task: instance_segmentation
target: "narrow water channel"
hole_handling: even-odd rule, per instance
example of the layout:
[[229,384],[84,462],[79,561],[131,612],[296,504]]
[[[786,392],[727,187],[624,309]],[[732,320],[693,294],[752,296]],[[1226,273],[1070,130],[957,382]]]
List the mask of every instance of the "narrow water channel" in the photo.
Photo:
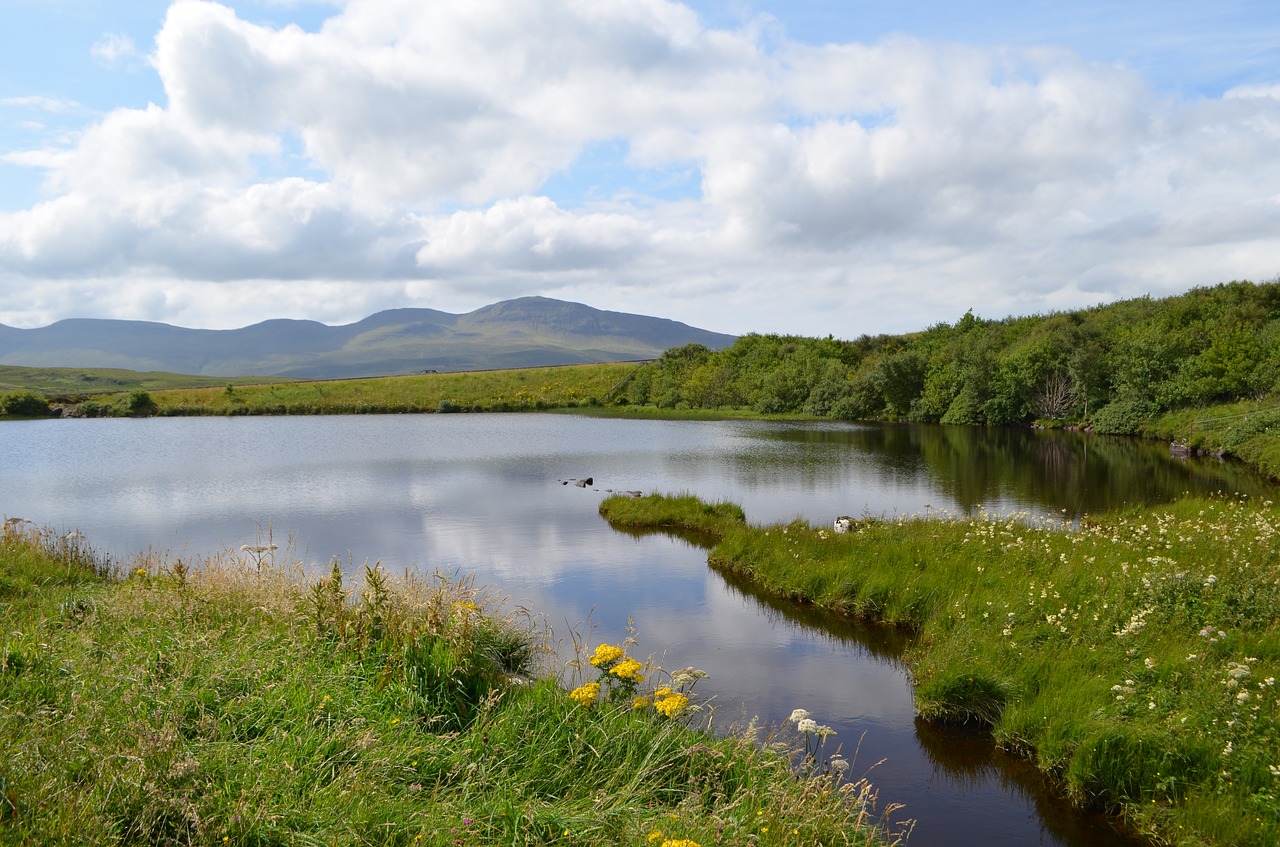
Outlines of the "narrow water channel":
[[[388,570],[471,574],[516,606],[535,611],[564,651],[575,640],[617,642],[635,630],[636,651],[669,668],[697,665],[712,675],[698,690],[713,703],[716,726],[780,723],[797,707],[836,729],[835,744],[878,789],[881,805],[902,804],[893,818],[917,820],[910,845],[1001,845],[1129,846],[1107,821],[1078,813],[1061,802],[1026,763],[1003,755],[985,738],[920,724],[914,716],[910,678],[900,660],[901,634],[856,626],[766,598],[707,567],[705,550],[678,538],[615,532],[597,515],[608,489],[690,493],[740,503],[753,523],[804,519],[823,525],[837,515],[1024,510],[1073,517],[1128,503],[1168,501],[1188,490],[1275,494],[1230,466],[1172,460],[1158,445],[1064,434],[958,428],[602,420],[562,415],[427,415],[423,416],[46,421],[0,423],[0,514],[86,534],[96,548],[122,559],[146,549],[193,557],[271,538],[290,556],[319,571],[335,558],[353,571],[378,561]],[[591,486],[568,484],[591,476]]]

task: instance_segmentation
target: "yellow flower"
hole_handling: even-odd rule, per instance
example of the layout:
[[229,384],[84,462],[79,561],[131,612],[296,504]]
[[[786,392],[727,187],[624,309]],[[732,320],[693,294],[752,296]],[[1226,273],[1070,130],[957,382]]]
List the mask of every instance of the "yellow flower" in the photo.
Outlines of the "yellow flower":
[[683,712],[688,705],[689,701],[685,695],[676,693],[669,693],[665,698],[655,701],[655,709],[669,718],[674,718]]
[[661,830],[655,829],[648,835],[648,841],[651,843],[661,838],[662,834]]
[[654,691],[654,698],[662,698],[667,696],[671,694],[672,690],[666,686],[662,686]]
[[642,669],[643,665],[635,659],[629,658],[625,658],[609,671],[620,679],[634,679],[638,682],[643,681],[643,677],[639,676],[637,672]]
[[581,686],[570,692],[570,698],[584,706],[588,706],[595,702],[599,694],[600,686],[599,682],[592,682]]
[[600,667],[612,664],[625,655],[625,651],[620,647],[608,644],[600,644],[595,650],[589,661],[591,665]]
[[650,705],[651,701],[649,697],[643,696],[636,696],[633,700],[632,705],[633,709],[642,709]]
[[701,845],[690,839],[670,839],[662,842],[661,847],[701,847]]

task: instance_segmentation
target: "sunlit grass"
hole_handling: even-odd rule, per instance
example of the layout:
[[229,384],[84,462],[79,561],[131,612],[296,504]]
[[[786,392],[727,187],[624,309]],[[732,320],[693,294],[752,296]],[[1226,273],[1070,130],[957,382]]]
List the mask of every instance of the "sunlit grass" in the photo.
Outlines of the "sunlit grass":
[[[693,689],[700,675],[691,668],[669,672],[629,655],[631,640],[609,660],[591,664],[586,646],[568,671],[544,667],[546,633],[527,614],[513,613],[465,579],[391,577],[374,566],[355,581],[336,567],[325,577],[308,576],[267,543],[193,562],[145,555],[114,570],[98,560],[78,536],[58,536],[12,520],[0,540],[0,843],[515,845],[869,844],[879,819],[869,784],[842,780],[843,771],[795,771],[800,740],[787,747],[762,744],[752,729],[718,738],[700,729],[709,714]],[[594,697],[571,697],[566,689],[590,683],[602,683]]]
[[[710,561],[774,592],[849,614],[901,624],[916,634],[906,657],[915,675],[917,709],[926,719],[988,723],[1000,743],[1032,757],[1083,806],[1115,810],[1172,843],[1270,846],[1280,842],[1280,553],[1280,513],[1272,503],[1216,498],[1086,520],[1078,530],[1024,515],[989,515],[971,519],[934,514],[856,523],[847,535],[803,522],[752,528],[731,517],[720,522]],[[612,498],[602,504],[602,514],[619,524],[656,526],[690,512],[685,501],[665,515],[667,500]]]
[[211,389],[187,389],[152,392],[158,415],[340,414],[496,411],[525,411],[596,406],[604,402],[613,388],[638,366],[633,363],[619,363],[458,373],[428,374],[379,378],[304,382]]

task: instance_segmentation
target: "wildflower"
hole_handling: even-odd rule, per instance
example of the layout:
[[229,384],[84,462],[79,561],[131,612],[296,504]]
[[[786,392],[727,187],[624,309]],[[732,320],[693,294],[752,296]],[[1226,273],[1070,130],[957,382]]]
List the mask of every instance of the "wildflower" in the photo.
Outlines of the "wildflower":
[[799,731],[808,734],[816,731],[817,727],[816,721],[810,718],[804,718],[797,722],[797,727]]
[[654,705],[655,709],[669,718],[675,718],[687,708],[689,701],[685,695],[677,693],[671,693],[660,700],[655,700]]
[[674,684],[682,686],[689,685],[700,679],[708,678],[710,676],[706,672],[696,668],[690,667],[672,673],[671,679]]
[[570,692],[570,698],[584,706],[589,706],[596,701],[601,685],[597,682],[592,682],[583,685]]
[[661,838],[662,834],[661,830],[655,829],[649,833],[648,837],[648,841],[651,843]]
[[701,847],[700,844],[690,839],[670,839],[662,842],[661,847]]
[[847,771],[849,764],[847,760],[837,754],[830,761],[831,769],[835,772],[842,775]]
[[795,709],[787,720],[791,722],[799,722],[808,718],[809,718],[810,714],[807,710],[801,709]]
[[144,568],[139,568],[134,571],[134,574],[137,576],[142,577],[147,575],[147,570]]
[[620,659],[625,655],[625,651],[620,647],[613,645],[603,643],[598,645],[589,661],[591,665],[598,667],[610,665]]
[[629,658],[625,658],[610,670],[611,673],[621,679],[639,682],[643,682],[643,677],[636,672],[642,669],[643,665],[635,659]]
[[633,699],[632,706],[633,710],[637,710],[645,708],[651,704],[651,699],[646,696],[637,696]]
[[1275,777],[1280,777],[1280,766],[1274,765],[1269,765],[1270,773]]

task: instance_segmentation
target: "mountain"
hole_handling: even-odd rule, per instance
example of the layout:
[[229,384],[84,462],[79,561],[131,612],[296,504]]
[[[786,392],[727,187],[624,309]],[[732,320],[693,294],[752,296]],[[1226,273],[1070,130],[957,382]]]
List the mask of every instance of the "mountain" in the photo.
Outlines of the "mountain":
[[541,366],[654,358],[669,348],[697,342],[715,350],[731,345],[736,337],[704,330],[671,320],[595,309],[584,305],[541,297],[527,297],[501,302],[461,315],[429,309],[397,309],[380,312],[350,325],[330,326],[315,321],[276,319],[233,330],[188,329],[161,323],[102,319],[67,319],[42,328],[21,329],[0,325],[0,364],[45,367],[118,368],[212,376],[281,376],[310,379],[402,374],[427,370],[452,371]]

